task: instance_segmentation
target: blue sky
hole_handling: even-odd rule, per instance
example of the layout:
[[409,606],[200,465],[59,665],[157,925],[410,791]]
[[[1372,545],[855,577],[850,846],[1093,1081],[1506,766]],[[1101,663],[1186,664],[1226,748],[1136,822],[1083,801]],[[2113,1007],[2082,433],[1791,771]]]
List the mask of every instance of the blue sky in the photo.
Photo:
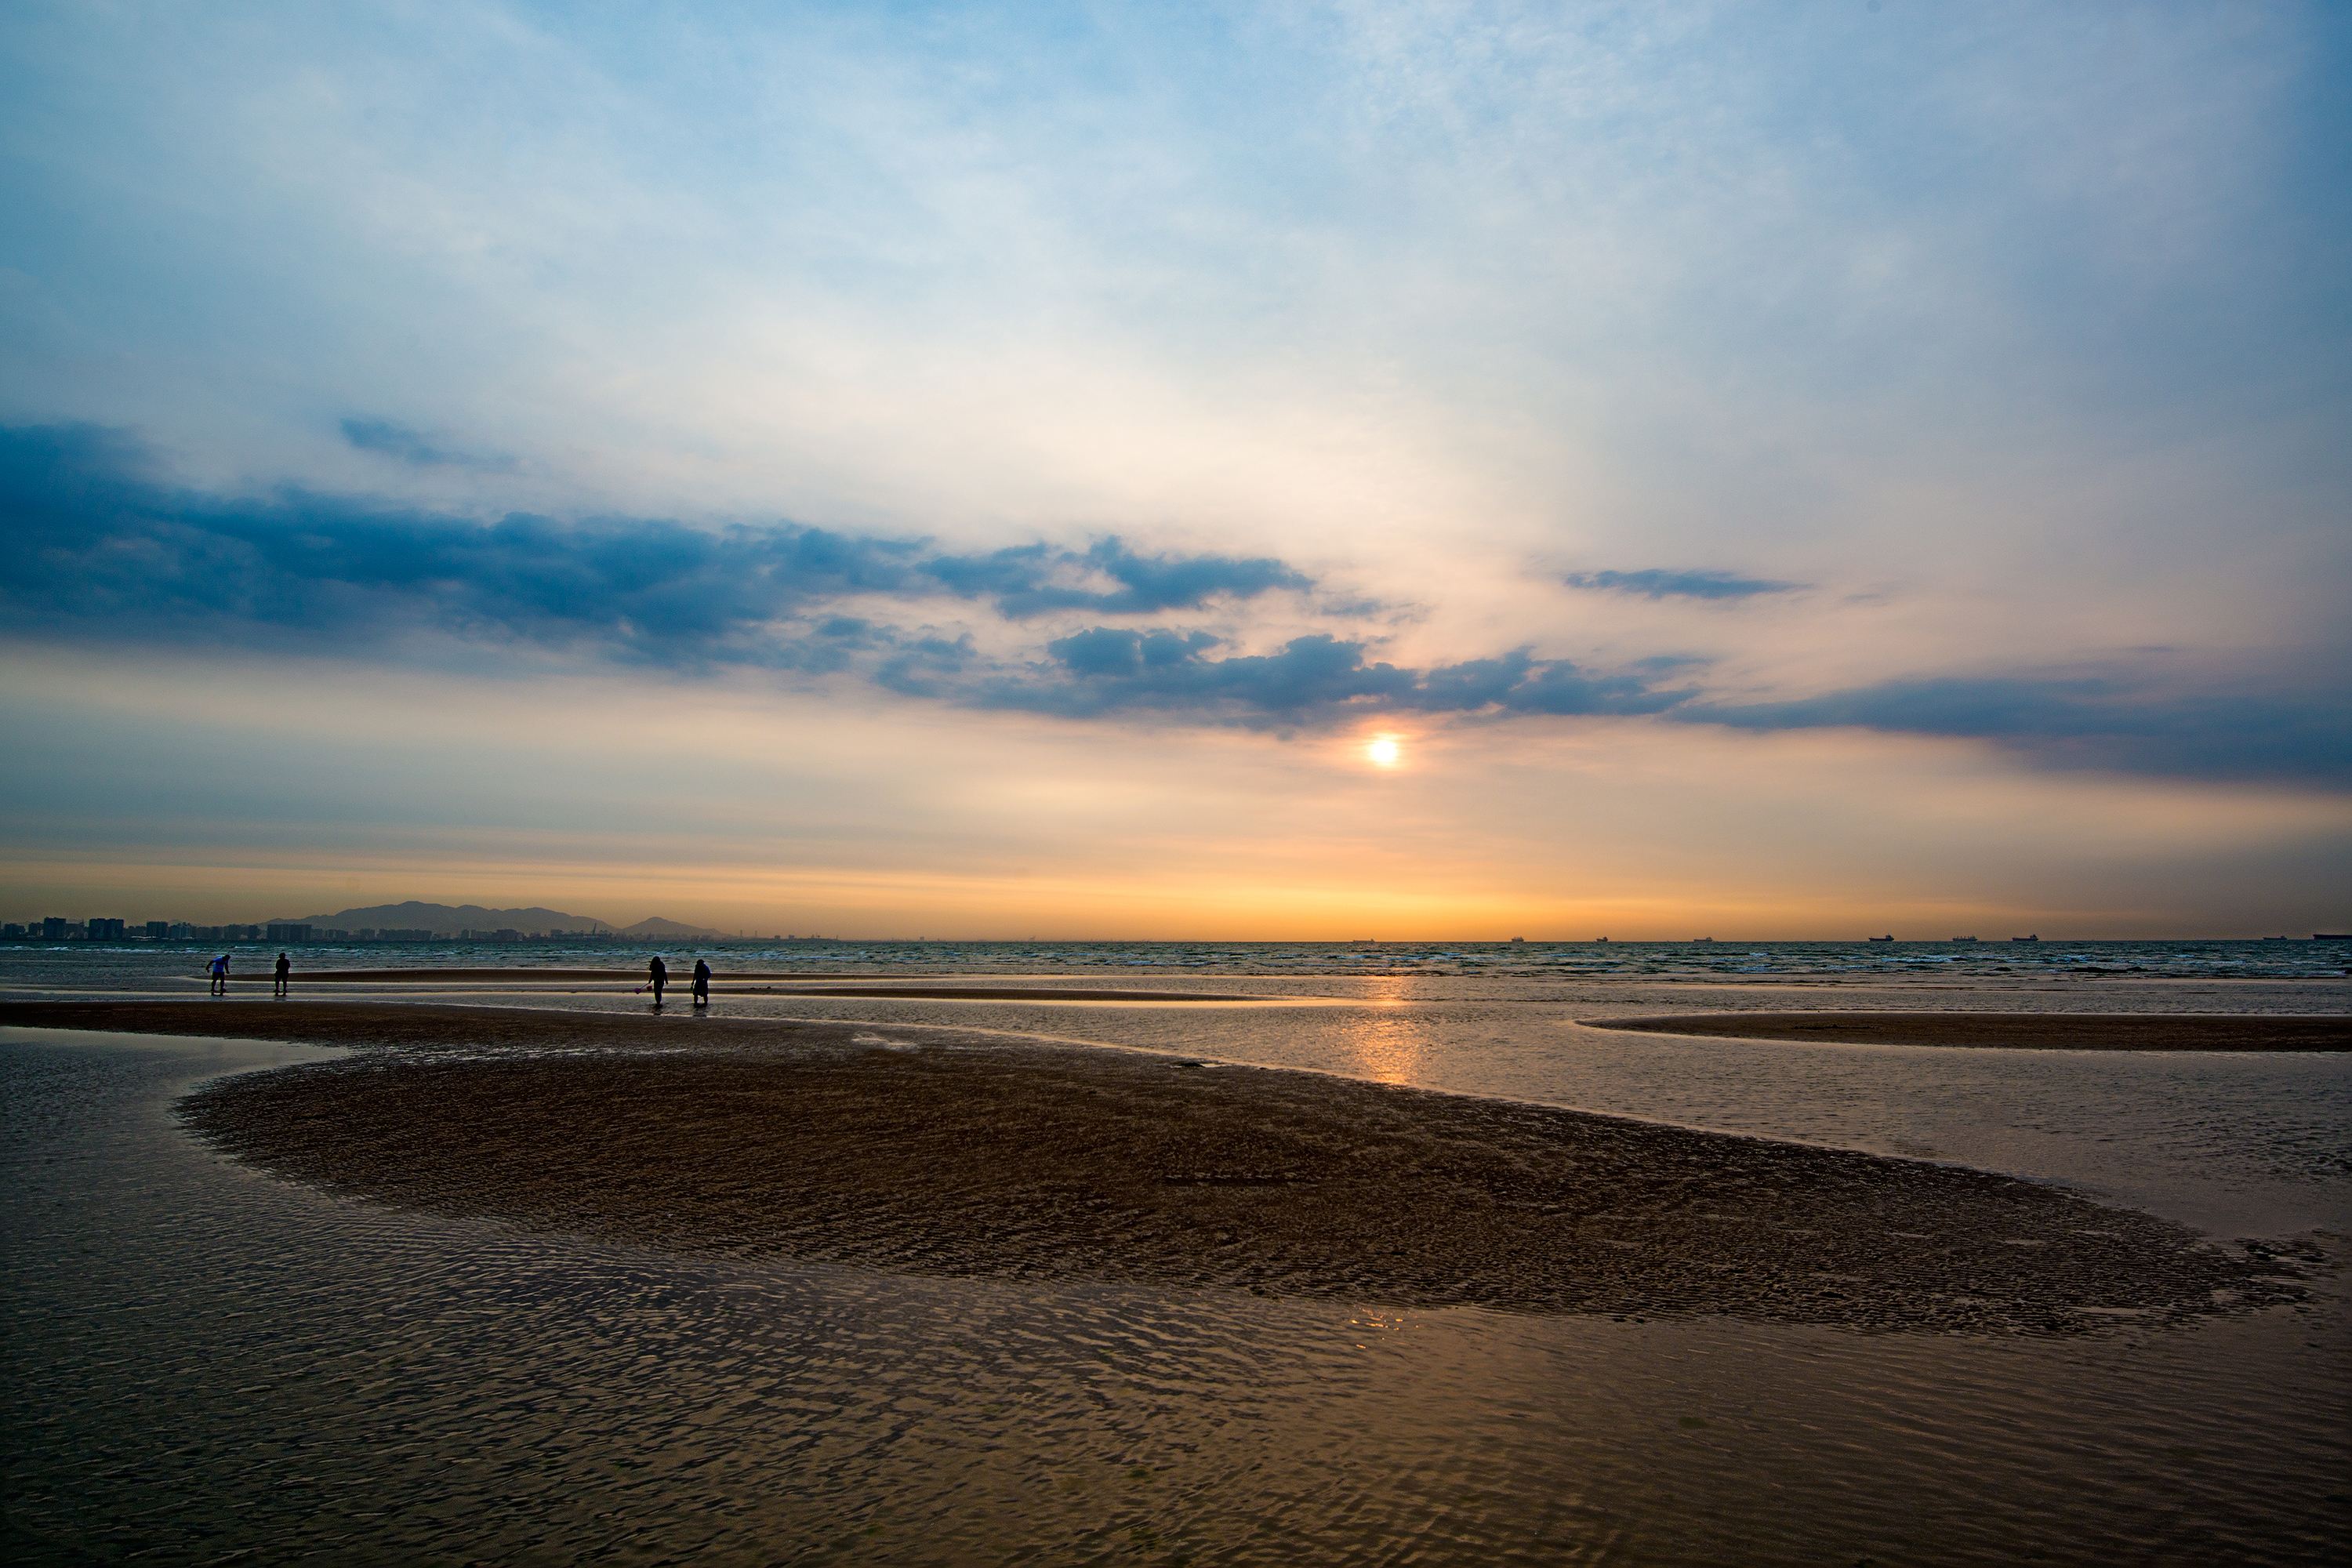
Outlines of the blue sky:
[[[1790,935],[1893,911],[2120,931],[2342,924],[2352,870],[2346,145],[2348,23],[2326,5],[1949,6],[16,6],[0,31],[0,481],[17,563],[0,590],[0,707],[45,745],[11,776],[0,882],[24,898],[315,905],[323,895],[580,897],[766,925],[1254,935],[1392,908],[1400,935],[1739,921]],[[726,789],[643,764],[635,736],[520,742],[517,715],[647,702],[670,715],[662,744],[754,748]],[[468,716],[398,748],[442,808],[383,807],[383,759],[323,762],[322,738],[362,693],[397,710]],[[197,816],[157,783],[228,753],[303,789],[217,795]],[[193,729],[188,691],[260,680],[279,699]],[[1405,766],[1367,768],[1370,735],[1403,737]]]

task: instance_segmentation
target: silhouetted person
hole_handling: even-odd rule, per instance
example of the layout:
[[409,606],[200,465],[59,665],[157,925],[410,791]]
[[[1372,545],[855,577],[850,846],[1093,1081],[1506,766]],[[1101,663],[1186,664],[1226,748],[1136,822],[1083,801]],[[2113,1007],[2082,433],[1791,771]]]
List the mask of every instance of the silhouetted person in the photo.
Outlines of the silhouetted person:
[[692,972],[692,1005],[696,1006],[705,1006],[709,1005],[711,971],[706,961],[698,957]]
[[666,964],[660,956],[656,955],[651,959],[649,965],[649,983],[655,997],[655,1005],[657,1008],[662,1005],[664,989],[667,984],[667,973]]
[[288,956],[282,950],[277,958],[274,969],[273,998],[283,998],[288,994],[291,965]]
[[226,996],[229,972],[229,957],[225,952],[213,960],[207,968],[210,977],[210,994]]

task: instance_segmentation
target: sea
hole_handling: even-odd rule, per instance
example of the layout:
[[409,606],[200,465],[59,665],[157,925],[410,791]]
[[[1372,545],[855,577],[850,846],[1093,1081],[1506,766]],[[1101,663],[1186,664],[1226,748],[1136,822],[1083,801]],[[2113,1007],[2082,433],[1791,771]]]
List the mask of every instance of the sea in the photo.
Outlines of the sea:
[[[716,1015],[845,1021],[900,1049],[969,1032],[1323,1072],[1994,1170],[2167,1216],[2226,1247],[2257,1241],[2314,1260],[2304,1305],[2059,1339],[1884,1333],[1711,1320],[1577,1317],[1156,1289],[1084,1280],[975,1280],[680,1254],[396,1210],[255,1174],[193,1141],[171,1108],[201,1082],[338,1054],[253,1041],[0,1029],[6,1191],[0,1282],[0,1542],[10,1561],[811,1563],[2313,1563],[2336,1561],[2352,1526],[2352,1057],[2305,1052],[2215,1055],[1847,1046],[1622,1033],[1591,1026],[1632,1014],[1806,1008],[2352,1014],[2352,944],[2297,942],[1806,943],[1725,941],[1661,943],[726,942],[659,948],[675,972],[705,956],[719,974]],[[649,1007],[631,980],[468,976],[300,988],[318,969],[640,969],[656,950],[616,942],[450,942],[291,948],[298,994],[604,1012]],[[130,942],[0,945],[0,996],[181,996],[204,1006],[205,948]],[[795,995],[747,974],[920,979],[983,973],[1004,986],[1184,991],[1197,1003]],[[272,946],[231,949],[236,991],[264,994]],[[681,1047],[702,1020],[672,1004]]]
[[640,967],[657,953],[673,963],[700,952],[738,969],[1041,975],[1181,973],[1246,975],[1452,975],[1845,978],[1871,976],[1997,980],[2112,976],[2181,979],[2316,979],[2352,976],[2352,941],[2274,938],[2116,941],[1965,940],[1937,942],[1560,942],[1528,941],[1474,942],[907,941],[734,939],[663,943],[605,940],[316,942],[291,949],[266,942],[0,942],[0,984],[133,986],[198,974],[212,955],[226,952],[241,971],[264,967],[283,949],[306,967],[468,967],[514,965]]

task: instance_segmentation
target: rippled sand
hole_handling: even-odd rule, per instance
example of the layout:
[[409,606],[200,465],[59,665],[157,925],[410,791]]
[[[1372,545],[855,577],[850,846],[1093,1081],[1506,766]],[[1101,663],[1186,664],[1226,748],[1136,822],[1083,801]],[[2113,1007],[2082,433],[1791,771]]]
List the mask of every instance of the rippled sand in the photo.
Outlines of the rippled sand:
[[1839,1043],[2141,1051],[2352,1051],[2352,1017],[2324,1016],[2138,1015],[2063,1013],[1824,1011],[1726,1012],[1589,1020],[1591,1026],[1664,1034]]
[[916,1048],[839,1027],[444,1006],[133,1003],[12,1005],[5,1021],[390,1047],[343,1062],[224,1079],[186,1103],[189,1124],[241,1159],[278,1174],[383,1202],[683,1249],[775,1254],[931,1274],[1087,1278],[1384,1301],[1633,1315],[1706,1315],[1878,1329],[2067,1333],[2135,1317],[2175,1319],[2296,1296],[2280,1260],[2219,1248],[2157,1218],[1988,1173],[1293,1072],[1222,1068],[1135,1053],[968,1042]]

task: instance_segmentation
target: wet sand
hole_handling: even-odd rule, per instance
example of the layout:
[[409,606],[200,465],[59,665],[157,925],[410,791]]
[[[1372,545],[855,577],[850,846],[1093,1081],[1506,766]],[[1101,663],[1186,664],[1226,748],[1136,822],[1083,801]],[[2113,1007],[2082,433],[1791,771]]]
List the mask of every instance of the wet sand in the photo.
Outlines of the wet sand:
[[[835,973],[729,972],[713,975],[713,994],[799,994],[847,997],[904,997],[936,1000],[1197,1003],[1264,1002],[1268,998],[1225,994],[1043,985],[969,984],[946,982],[893,983],[857,973]],[[645,984],[647,973],[641,968],[626,970],[516,966],[298,971],[292,978],[296,989],[318,984],[604,984],[631,988]],[[258,968],[232,977],[232,991],[271,984],[269,971]],[[682,994],[689,989],[689,966],[677,966],[670,972],[669,991]],[[862,983],[846,984],[807,984],[812,981]]]
[[[362,969],[297,969],[293,976],[297,984],[347,983],[388,984],[424,981],[511,982],[516,981],[593,981],[643,983],[647,972],[642,965],[627,969],[512,965],[449,967],[421,966]],[[851,972],[734,973],[728,978],[773,980],[860,980],[873,977]],[[268,984],[271,973],[266,965],[240,972],[232,976],[233,984]],[[682,975],[691,970],[690,963],[676,971]]]
[[2118,1051],[2352,1051],[2352,1017],[2327,1016],[2135,1015],[1974,1012],[1850,1012],[1802,1011],[1717,1013],[1583,1020],[1591,1027],[1677,1035],[1835,1043]]
[[0,1023],[305,1041],[363,1047],[349,1061],[222,1079],[183,1103],[187,1124],[232,1156],[276,1174],[373,1201],[679,1249],[775,1255],[932,1275],[1097,1279],[1420,1305],[1820,1323],[1871,1330],[2062,1334],[2297,1299],[2294,1264],[2266,1250],[2220,1248],[2169,1223],[2053,1188],[1979,1172],[1290,1071],[1219,1068],[1167,1057],[939,1036],[919,1049],[854,1026],[433,1005],[223,1002],[0,1005]]

